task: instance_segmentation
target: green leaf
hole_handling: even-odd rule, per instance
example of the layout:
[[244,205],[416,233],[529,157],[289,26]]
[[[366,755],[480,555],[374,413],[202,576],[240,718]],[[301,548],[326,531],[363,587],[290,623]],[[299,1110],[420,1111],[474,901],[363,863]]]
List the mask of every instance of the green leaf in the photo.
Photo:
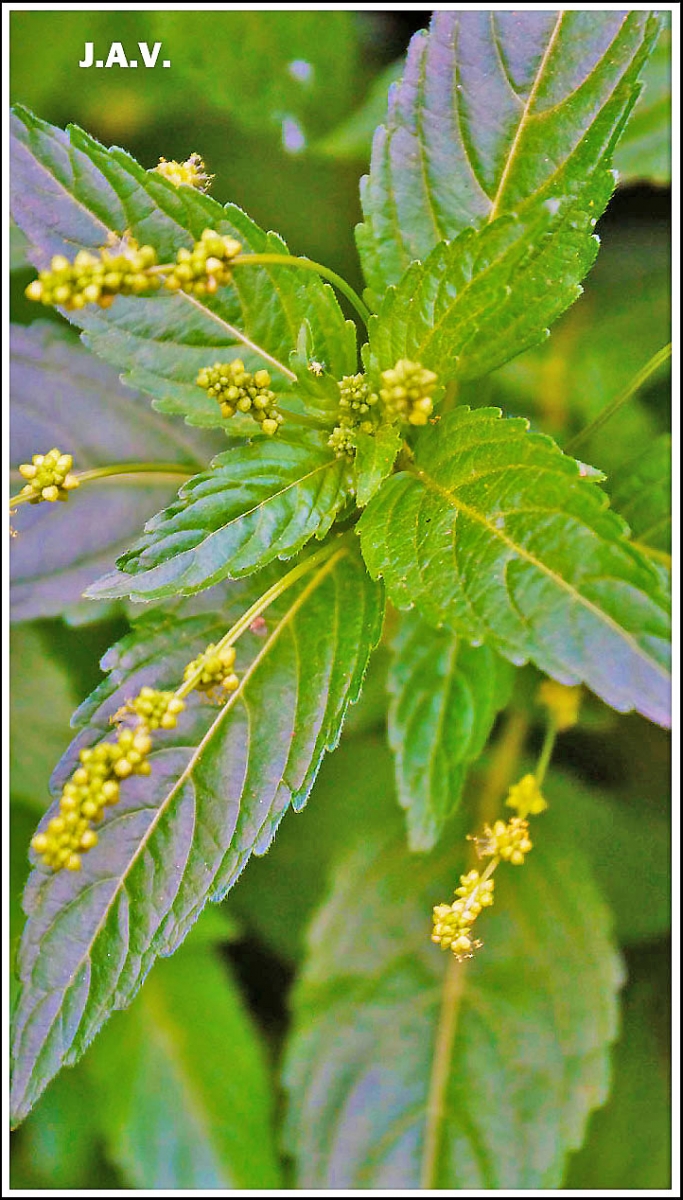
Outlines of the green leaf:
[[423,263],[415,262],[406,272],[397,288],[388,289],[377,316],[370,321],[370,361],[377,373],[392,366],[400,357],[416,361],[436,371],[441,382],[475,379],[487,374],[548,335],[548,326],[581,294],[580,282],[593,264],[599,244],[591,229],[608,202],[614,184],[610,171],[600,171],[587,183],[581,200],[558,217],[552,204],[529,221],[506,215],[479,231],[467,229],[452,242],[440,243]]
[[627,540],[626,530],[595,482],[580,477],[578,463],[562,454],[550,438],[528,432],[524,419],[501,419],[499,409],[470,410],[462,406],[420,437],[412,470],[391,476],[367,508],[358,526],[364,556],[373,577],[384,576],[390,599],[401,609],[414,604],[431,625],[445,624],[473,643],[485,642],[518,666],[528,659],[564,684],[584,682],[617,711],[635,709],[661,725],[669,722],[668,629],[667,604],[657,572]]
[[[26,625],[10,632],[10,778],[12,794],[18,797],[36,813],[42,814],[48,805],[50,774],[67,746],[70,738],[70,718],[77,701],[72,682],[64,669],[50,655],[38,627]],[[41,695],[50,699],[44,703],[37,703]]]
[[[11,542],[12,616],[17,622],[60,613],[82,599],[83,590],[105,570],[111,569],[118,553],[127,548],[145,520],[175,495],[180,481],[200,469],[224,443],[219,433],[193,430],[152,413],[140,395],[122,387],[114,370],[96,361],[64,329],[41,321],[27,327],[13,326],[11,332],[11,379],[12,393],[11,462],[15,467],[54,446],[73,455],[77,472],[118,462],[160,463],[159,473],[124,475],[85,484],[63,504],[22,505],[12,520],[18,536]],[[12,489],[15,494],[24,482],[18,474]],[[160,464],[177,464],[171,473]]]
[[610,479],[611,501],[615,508],[628,522],[633,536],[639,541],[664,552],[671,552],[671,436],[664,435],[652,442],[638,458],[628,463]]
[[614,164],[619,172],[620,182],[627,184],[643,180],[659,185],[671,184],[671,73],[672,69],[671,14],[665,11],[661,13],[662,29],[650,58],[644,68],[642,77],[643,89],[615,153]]
[[356,486],[356,499],[359,506],[364,507],[376,492],[383,481],[391,471],[395,460],[402,444],[402,438],[398,425],[379,425],[373,436],[361,432],[355,433],[356,453],[354,462]]
[[562,201],[604,161],[606,167],[616,139],[636,97],[635,82],[658,29],[657,18],[648,12],[547,11],[492,12],[435,12],[428,33],[418,32],[411,41],[403,81],[392,94],[387,122],[375,134],[370,172],[360,187],[365,222],[356,231],[367,284],[381,295],[387,285],[398,283],[411,261],[425,258],[438,243],[456,238],[467,227],[478,228],[504,214],[520,213],[549,199]]
[[411,850],[430,850],[437,843],[445,823],[459,805],[469,765],[479,757],[487,741],[496,716],[509,700],[514,672],[506,662],[487,646],[473,647],[449,631],[431,629],[416,613],[402,616],[393,644],[394,657],[388,680],[391,702],[389,710],[389,741],[395,756],[397,792],[402,807],[407,810],[408,839]]
[[115,1017],[84,1062],[96,1085],[98,1104],[107,1114],[102,1124],[109,1156],[124,1173],[131,1187],[142,1189],[202,1189],[277,1188],[280,1182],[272,1129],[272,1103],[264,1053],[252,1021],[244,1009],[236,987],[227,970],[210,949],[188,944],[173,959],[159,962],[129,1010]]
[[[163,744],[151,754],[152,775],[128,780],[115,815],[104,822],[96,849],[85,857],[81,873],[33,871],[24,899],[28,920],[18,964],[24,988],[15,1015],[13,1116],[19,1122],[59,1067],[76,1061],[112,1010],[127,1006],[157,956],[169,954],[180,944],[208,900],[222,899],[253,853],[266,850],[287,807],[304,805],[325,751],[336,746],[347,705],[357,699],[368,657],[381,629],[382,593],[368,578],[354,545],[343,538],[267,609],[265,617],[239,640],[237,664],[242,686],[218,709],[194,693],[175,730],[163,735]],[[269,583],[283,575],[281,569],[227,588],[177,606],[174,611],[153,613],[103,659],[110,676],[79,711],[78,720],[88,723],[55,774],[56,789],[72,773],[80,749],[108,737],[111,716],[143,685],[177,687],[186,663],[225,633]]]
[[[191,425],[225,425],[217,405],[194,383],[199,369],[216,360],[218,351],[228,360],[240,356],[249,369],[266,368],[272,373],[274,390],[281,392],[294,378],[286,362],[306,318],[316,340],[316,353],[337,377],[356,370],[355,327],[345,320],[330,287],[310,272],[276,265],[236,267],[232,284],[213,297],[200,299],[180,293],[143,298],[118,296],[109,309],[88,308],[67,314],[83,331],[87,346],[124,373],[124,381],[151,394],[160,411],[183,414]],[[13,217],[34,246],[33,261],[42,266],[57,252],[73,258],[76,249],[102,247],[110,232],[130,231],[139,242],[154,245],[161,262],[173,261],[180,246],[191,247],[207,226],[241,241],[243,252],[288,253],[285,243],[275,234],[266,234],[235,206],[221,207],[215,200],[189,187],[176,187],[153,171],[147,171],[116,146],[108,150],[74,125],[65,133],[41,121],[21,107],[13,111]],[[253,431],[253,423],[246,417],[242,425],[234,417],[230,432]]]
[[653,1021],[657,996],[647,983],[641,983],[626,995],[620,1041],[614,1048],[613,1083],[610,1098],[606,1106],[591,1118],[586,1143],[571,1160],[563,1187],[572,1193],[608,1189],[620,1192],[671,1189],[671,1110],[670,1087],[662,1064]]
[[228,451],[214,460],[211,470],[193,478],[181,488],[178,501],[146,523],[144,536],[118,559],[120,571],[111,573],[90,588],[87,594],[94,598],[124,596],[145,600],[191,594],[227,578],[234,578],[257,571],[276,558],[292,558],[312,536],[323,539],[346,501],[350,484],[347,460],[336,459],[323,436],[308,435],[304,443],[290,443],[280,436]]
[[[438,857],[411,858],[400,842],[369,839],[339,863],[328,898],[311,929],[309,960],[294,994],[295,1030],[286,1061],[285,1083],[289,1093],[288,1145],[298,1162],[298,1186],[337,1189],[552,1189],[560,1186],[566,1153],[580,1145],[589,1111],[605,1100],[608,1086],[607,1048],[616,1035],[616,992],[622,979],[619,961],[609,938],[609,917],[578,849],[554,844],[539,832],[538,843],[523,870],[497,873],[495,908],[481,917],[483,945],[472,963],[457,964],[429,941],[429,916],[432,905],[450,895],[458,877],[452,845]],[[437,1151],[432,1168],[427,1167],[429,1141],[435,1136]]]

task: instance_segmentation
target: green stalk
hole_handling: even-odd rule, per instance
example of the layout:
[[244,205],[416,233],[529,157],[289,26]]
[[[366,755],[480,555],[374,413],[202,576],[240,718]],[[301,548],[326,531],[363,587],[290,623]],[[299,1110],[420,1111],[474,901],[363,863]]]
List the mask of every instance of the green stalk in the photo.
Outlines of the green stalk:
[[[195,471],[189,466],[176,463],[136,462],[132,463],[116,463],[80,472],[70,472],[82,483],[104,478],[132,474],[154,474],[176,476],[190,478]],[[20,493],[10,499],[9,504],[11,510],[21,504],[29,501],[32,497],[28,494]]]
[[573,454],[576,448],[588,439],[610,419],[644,384],[657,370],[664,363],[672,356],[672,346],[670,342],[657,352],[641,369],[633,378],[624,391],[601,411],[595,419],[566,444],[564,451]]
[[350,302],[367,328],[371,313],[362,300],[348,282],[331,269],[310,259],[291,255],[265,254],[258,254],[238,255],[230,261],[230,267],[244,265],[282,265],[294,267],[314,272],[331,282]]

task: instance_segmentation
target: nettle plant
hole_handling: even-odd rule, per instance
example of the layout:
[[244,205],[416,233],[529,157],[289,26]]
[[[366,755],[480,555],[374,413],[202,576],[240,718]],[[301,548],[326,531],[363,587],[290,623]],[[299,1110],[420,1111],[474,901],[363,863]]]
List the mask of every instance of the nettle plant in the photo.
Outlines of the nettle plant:
[[[576,723],[583,685],[621,714],[633,710],[663,726],[669,722],[669,599],[666,554],[610,507],[601,470],[577,460],[522,418],[463,403],[458,392],[548,336],[550,324],[574,302],[599,250],[595,227],[616,185],[611,156],[639,92],[638,77],[658,34],[658,19],[647,12],[440,13],[413,40],[361,186],[363,221],[356,232],[366,288],[362,298],[335,272],[289,250],[234,206],[215,202],[201,157],[148,169],[76,128],[61,132],[21,108],[14,111],[13,213],[39,272],[25,294],[80,328],[85,346],[178,423],[176,456],[167,420],[148,428],[149,461],[80,462],[74,445],[36,446],[12,505],[20,554],[24,505],[41,506],[40,536],[48,541],[54,504],[66,539],[70,511],[92,487],[91,524],[99,519],[97,480],[186,479],[175,498],[133,537],[124,504],[121,529],[93,531],[105,550],[118,541],[117,568],[87,587],[89,598],[134,601],[131,631],[104,656],[105,679],[74,716],[78,734],[54,773],[54,801],[33,836],[14,1034],[13,1116],[19,1123],[61,1067],[79,1058],[113,1010],[129,1005],[156,959],[176,951],[208,901],[223,900],[254,854],[266,852],[287,810],[304,807],[325,753],[336,747],[347,710],[357,699],[390,602],[389,737],[409,839],[376,833],[347,860],[312,936],[287,1057],[288,1139],[304,1186],[559,1186],[567,1151],[580,1145],[589,1111],[603,1100],[622,969],[609,937],[609,917],[573,846],[542,848],[553,783],[545,778],[556,735]],[[38,362],[77,362],[81,379],[96,384],[103,368],[49,325],[22,330],[19,353]],[[517,697],[530,662],[542,675],[529,702],[545,715],[546,735],[536,764],[520,759],[526,728]],[[484,754],[485,780],[456,816],[468,770]],[[494,1115],[501,1057],[517,1083]],[[544,1053],[529,1059],[524,1050],[527,1028],[547,1029]],[[470,978],[491,998],[489,1011],[463,999]],[[496,719],[505,711],[500,737],[485,751]],[[119,391],[112,409],[131,422]],[[347,320],[333,287],[355,313]],[[476,1076],[476,1112],[467,1098]]]

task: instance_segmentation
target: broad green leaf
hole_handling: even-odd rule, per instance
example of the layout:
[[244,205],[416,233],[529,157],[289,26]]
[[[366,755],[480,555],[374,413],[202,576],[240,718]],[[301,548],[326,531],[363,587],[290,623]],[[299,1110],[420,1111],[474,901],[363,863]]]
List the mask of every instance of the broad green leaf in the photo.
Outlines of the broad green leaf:
[[[513,414],[534,416],[545,431],[559,437],[571,437],[594,419],[605,406],[621,395],[644,365],[671,338],[671,252],[666,230],[650,223],[647,227],[632,224],[606,229],[598,259],[587,280],[585,292],[574,307],[557,322],[549,339],[498,370],[487,383],[482,397],[482,384],[463,386],[462,400],[476,404],[497,403]],[[633,396],[617,415],[582,444],[581,455],[610,473],[641,451],[644,446],[666,428],[669,407],[665,393],[666,370],[661,371],[659,408],[645,402],[647,393],[652,399],[655,380],[639,394]]]
[[10,638],[10,783],[12,794],[18,797],[36,813],[43,814],[49,802],[49,783],[52,770],[70,741],[70,718],[77,701],[73,684],[63,667],[49,655],[48,648],[37,627],[27,625],[12,630]]
[[666,434],[651,443],[647,449],[636,459],[628,463],[618,472],[613,475],[610,482],[611,501],[617,511],[628,521],[633,537],[650,547],[667,552],[671,550],[671,438]]
[[621,184],[644,180],[659,185],[671,184],[671,75],[672,67],[671,12],[663,12],[661,32],[649,60],[645,65],[642,76],[643,88],[614,157],[614,164],[619,172]]
[[[24,899],[28,920],[18,963],[24,988],[15,1014],[13,1120],[20,1121],[60,1066],[75,1062],[110,1013],[128,1004],[157,956],[170,954],[183,939],[208,900],[222,899],[253,853],[266,850],[287,807],[304,805],[325,751],[336,745],[347,706],[359,693],[369,653],[379,636],[382,613],[382,592],[369,580],[354,545],[344,539],[332,543],[327,554],[268,608],[264,617],[239,640],[236,666],[242,686],[219,708],[194,694],[175,731],[162,735],[162,744],[150,757],[152,775],[128,780],[115,814],[103,822],[97,847],[86,856],[80,873],[33,871]],[[88,723],[55,774],[55,789],[71,774],[80,748],[108,737],[111,716],[144,685],[177,687],[186,663],[226,632],[265,588],[284,573],[281,568],[213,592],[147,618],[102,661],[110,676],[79,711],[79,721]]]
[[357,66],[357,37],[355,15],[349,11],[210,11],[184,11],[176,9],[156,12],[151,22],[155,38],[163,41],[164,52],[172,59],[174,72],[185,88],[250,132],[273,131],[280,134],[284,148],[294,154],[305,152],[312,137],[344,115],[354,100]]
[[88,590],[94,598],[124,596],[146,600],[193,593],[227,578],[234,578],[257,571],[276,558],[292,558],[312,536],[323,539],[348,497],[350,481],[347,459],[337,459],[326,443],[326,437],[308,435],[303,443],[288,442],[282,437],[257,440],[254,444],[230,450],[214,460],[211,470],[195,477],[181,488],[178,501],[146,523],[144,535],[118,559],[119,571],[109,574]]
[[[146,519],[174,496],[181,481],[203,467],[224,443],[219,433],[195,430],[151,412],[141,396],[121,386],[115,371],[89,354],[67,332],[55,325],[39,322],[28,327],[14,326],[11,331],[11,462],[14,467],[55,446],[73,455],[75,469],[79,471],[114,463],[159,462],[159,473],[118,476],[85,484],[63,504],[22,505],[12,519],[17,535],[10,544],[12,619],[23,621],[59,613],[80,600],[87,585],[112,566],[118,553],[128,547]],[[16,494],[24,482],[18,474],[11,490]],[[172,472],[162,464],[178,464]]]
[[133,1189],[193,1189],[276,1188],[280,1180],[272,1130],[272,1105],[265,1059],[256,1028],[243,1007],[236,985],[213,951],[192,942],[171,959],[157,963],[144,988],[129,1010],[116,1016],[84,1061],[96,1086],[98,1105],[107,1113],[102,1125],[110,1159],[121,1169]]
[[403,82],[393,91],[387,121],[375,133],[370,172],[360,186],[365,223],[358,228],[358,242],[367,282],[377,294],[399,281],[413,259],[424,259],[439,242],[456,238],[467,227],[478,228],[504,214],[523,214],[531,205],[537,210],[547,199],[562,202],[609,156],[637,94],[636,79],[658,30],[657,18],[649,12],[549,11],[502,12],[460,10],[434,13],[429,32],[418,32],[410,43]]
[[437,843],[445,823],[459,805],[469,765],[479,757],[487,741],[496,716],[509,700],[514,672],[507,662],[487,646],[474,647],[450,631],[431,629],[416,613],[403,615],[393,642],[394,656],[387,686],[392,697],[389,709],[389,741],[395,756],[397,792],[402,807],[407,810],[408,839],[411,850],[430,850]]
[[553,819],[566,845],[581,845],[595,872],[600,877],[601,887],[613,913],[616,935],[620,943],[627,945],[665,936],[671,929],[670,885],[671,834],[669,819],[647,807],[643,801],[629,800],[589,784],[569,772],[552,766],[544,791],[552,808]]
[[485,642],[518,666],[528,659],[543,671],[567,685],[582,681],[619,712],[634,709],[662,725],[669,723],[668,629],[667,604],[656,569],[628,542],[624,523],[610,510],[597,484],[580,476],[578,463],[562,454],[550,438],[528,432],[525,420],[501,418],[499,409],[469,410],[465,405],[448,414],[419,440],[412,469],[391,477],[365,510],[358,527],[364,556],[373,577],[384,576],[390,599],[401,609],[414,604],[431,625],[444,624],[473,643]]
[[417,361],[437,372],[441,383],[482,377],[547,336],[549,326],[581,293],[580,281],[590,269],[598,250],[598,240],[591,230],[607,204],[614,183],[610,171],[600,171],[586,184],[583,197],[559,218],[551,206],[529,221],[506,215],[479,231],[467,229],[452,242],[441,242],[423,262],[415,262],[406,272],[397,288],[388,289],[377,316],[370,322],[370,361],[377,373],[403,358]]
[[[560,1187],[567,1152],[580,1146],[589,1112],[607,1098],[609,1046],[617,1034],[616,992],[623,976],[609,936],[609,917],[579,849],[552,840],[549,823],[537,832],[533,853],[521,871],[497,872],[495,907],[478,918],[483,945],[472,962],[458,964],[430,942],[431,906],[451,895],[463,865],[451,846],[438,856],[411,857],[400,841],[370,838],[339,863],[328,899],[320,910],[309,936],[309,960],[294,994],[295,1030],[286,1061],[285,1082],[289,1094],[288,1145],[298,1163],[298,1187],[341,1189],[550,1189]],[[433,1167],[428,1167],[430,1139],[437,1141]],[[435,1058],[444,1072],[441,1089]]]
[[359,506],[364,507],[376,492],[382,482],[391,471],[395,460],[401,447],[402,439],[398,426],[385,424],[379,426],[374,434],[370,435],[360,432],[356,434],[356,454],[354,462],[356,487],[356,499]]
[[372,82],[360,107],[323,138],[314,144],[313,151],[327,158],[339,160],[369,160],[373,137],[376,128],[381,122],[386,121],[388,101],[391,86],[401,80],[405,67],[404,59],[400,59],[383,68]]
[[[315,336],[316,353],[337,377],[356,370],[355,327],[345,320],[330,287],[309,271],[277,266],[247,266],[235,270],[232,284],[205,300],[179,293],[148,298],[118,296],[108,310],[93,307],[67,314],[83,330],[87,346],[124,373],[125,381],[151,394],[160,411],[183,414],[191,424],[219,426],[225,424],[218,407],[194,381],[200,368],[222,358],[241,357],[249,369],[268,368],[278,393],[292,383],[293,375],[286,363],[306,318]],[[56,252],[73,258],[76,249],[104,246],[111,231],[120,235],[128,229],[139,242],[153,244],[161,262],[173,261],[180,246],[190,247],[207,226],[240,240],[244,252],[288,253],[284,242],[274,234],[266,234],[235,206],[223,206],[192,188],[174,186],[153,171],[145,171],[127,153],[115,147],[108,150],[74,125],[65,133],[37,119],[24,108],[13,112],[13,217],[32,243],[34,261],[41,266]],[[232,418],[231,431],[244,432],[246,427]]]
[[653,1024],[658,999],[653,988],[646,983],[640,983],[626,993],[621,1036],[613,1052],[613,1081],[609,1102],[591,1118],[585,1145],[571,1160],[563,1187],[570,1192],[609,1190],[620,1193],[633,1191],[666,1190],[671,1187],[671,1095]]

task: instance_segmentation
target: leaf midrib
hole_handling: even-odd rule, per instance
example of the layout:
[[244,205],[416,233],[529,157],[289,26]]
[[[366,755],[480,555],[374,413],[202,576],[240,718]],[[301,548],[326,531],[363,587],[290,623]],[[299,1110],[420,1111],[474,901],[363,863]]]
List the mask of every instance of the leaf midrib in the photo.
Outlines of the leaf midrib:
[[490,536],[496,538],[552,582],[555,586],[568,593],[574,603],[581,605],[603,624],[607,626],[629,645],[636,656],[644,661],[666,681],[670,681],[668,672],[638,644],[630,633],[580,592],[571,584],[524,548],[520,546],[494,525],[490,523],[483,514],[460,500],[456,493],[441,485],[419,467],[412,467],[409,472],[418,477],[427,490],[435,492],[453,508],[484,528]]

